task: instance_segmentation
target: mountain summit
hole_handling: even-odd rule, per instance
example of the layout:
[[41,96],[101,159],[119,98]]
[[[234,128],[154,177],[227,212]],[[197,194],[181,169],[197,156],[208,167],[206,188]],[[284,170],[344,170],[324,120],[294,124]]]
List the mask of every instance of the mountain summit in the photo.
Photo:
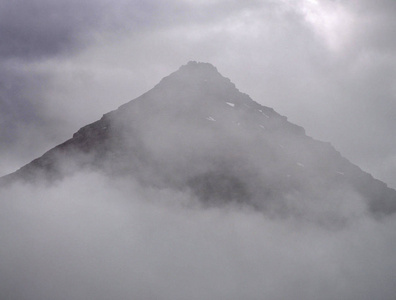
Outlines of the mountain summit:
[[360,201],[363,213],[368,212],[376,216],[391,214],[396,211],[396,191],[387,187],[385,183],[375,179],[341,156],[330,144],[317,141],[307,136],[303,128],[288,122],[286,117],[280,115],[271,108],[260,105],[245,94],[240,92],[230,80],[222,76],[212,64],[190,62],[161,80],[154,88],[137,98],[104,115],[101,119],[78,130],[71,139],[57,146],[15,172],[2,178],[2,183],[22,180],[32,182],[43,180],[53,182],[82,169],[98,170],[113,178],[120,177],[129,178],[146,186],[175,189],[189,193],[206,205],[220,205],[235,203],[271,213],[300,215],[306,207],[315,212],[319,219],[327,221],[355,213],[347,212],[349,201]]

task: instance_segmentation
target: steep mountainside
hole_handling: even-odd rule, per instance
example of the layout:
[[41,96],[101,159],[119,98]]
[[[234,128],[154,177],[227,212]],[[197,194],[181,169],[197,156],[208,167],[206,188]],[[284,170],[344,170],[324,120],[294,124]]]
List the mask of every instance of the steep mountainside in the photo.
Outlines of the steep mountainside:
[[272,109],[256,103],[247,95],[240,92],[230,80],[224,77],[211,64],[190,62],[164,79],[150,91],[105,115],[99,120],[82,128],[70,139],[47,152],[41,157],[2,179],[3,184],[19,180],[33,181],[43,180],[51,182],[62,178],[83,168],[98,170],[113,177],[129,176],[142,184],[159,188],[171,188],[187,191],[207,205],[218,205],[228,203],[246,204],[259,210],[284,214],[301,214],[303,206],[318,212],[322,220],[340,217],[338,212],[328,208],[330,202],[348,210],[348,201],[361,201],[364,210],[378,216],[395,213],[396,209],[396,191],[364,172],[344,158],[329,144],[317,141],[305,135],[304,129],[291,123]]

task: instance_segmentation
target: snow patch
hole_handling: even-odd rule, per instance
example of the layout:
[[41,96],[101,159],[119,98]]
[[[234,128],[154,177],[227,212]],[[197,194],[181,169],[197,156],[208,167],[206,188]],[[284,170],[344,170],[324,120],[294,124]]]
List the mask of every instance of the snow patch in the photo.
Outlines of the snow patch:
[[216,121],[213,117],[209,116],[210,117],[206,117],[206,120],[215,122]]
[[305,167],[302,163],[298,162],[297,161],[297,165],[301,167]]
[[226,104],[232,107],[235,107],[235,104],[230,102],[226,102]]

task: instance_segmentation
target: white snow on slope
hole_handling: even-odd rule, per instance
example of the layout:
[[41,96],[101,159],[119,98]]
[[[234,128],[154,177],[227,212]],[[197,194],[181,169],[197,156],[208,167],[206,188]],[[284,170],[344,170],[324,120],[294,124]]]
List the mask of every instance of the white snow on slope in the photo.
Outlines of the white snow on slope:
[[226,102],[226,104],[232,107],[235,107],[235,104],[230,102]]
[[261,112],[265,117],[270,118],[270,116],[269,116],[261,110],[259,110],[260,114]]

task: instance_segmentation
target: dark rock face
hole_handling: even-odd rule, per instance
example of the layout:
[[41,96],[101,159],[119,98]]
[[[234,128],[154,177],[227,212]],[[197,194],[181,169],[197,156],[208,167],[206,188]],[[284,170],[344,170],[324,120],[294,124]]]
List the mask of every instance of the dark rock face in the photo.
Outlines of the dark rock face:
[[243,203],[250,201],[250,196],[246,185],[239,177],[230,175],[226,172],[211,172],[195,176],[186,183],[205,205],[219,205],[232,202]]
[[211,64],[190,62],[164,79],[150,91],[103,116],[100,120],[82,128],[69,140],[51,150],[14,173],[2,178],[3,184],[17,180],[35,181],[43,179],[48,182],[60,179],[84,168],[99,170],[111,176],[130,176],[145,185],[189,190],[207,205],[219,205],[232,202],[245,203],[263,211],[270,210],[288,214],[297,212],[294,204],[302,200],[310,202],[345,201],[353,195],[364,200],[369,211],[378,217],[396,212],[396,192],[364,172],[341,156],[330,144],[316,141],[306,135],[303,128],[293,124],[270,108],[256,103],[247,95],[240,92],[230,80],[224,77]]

